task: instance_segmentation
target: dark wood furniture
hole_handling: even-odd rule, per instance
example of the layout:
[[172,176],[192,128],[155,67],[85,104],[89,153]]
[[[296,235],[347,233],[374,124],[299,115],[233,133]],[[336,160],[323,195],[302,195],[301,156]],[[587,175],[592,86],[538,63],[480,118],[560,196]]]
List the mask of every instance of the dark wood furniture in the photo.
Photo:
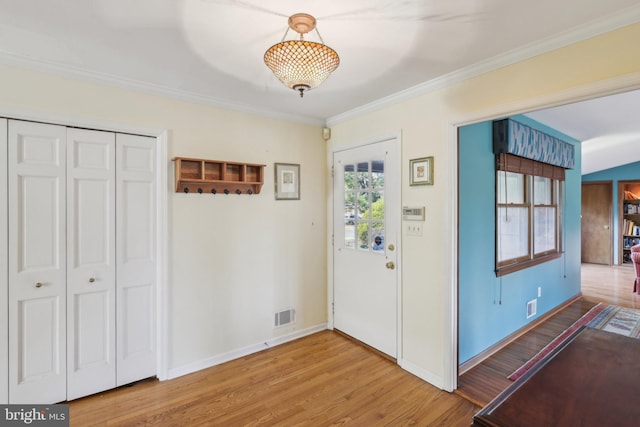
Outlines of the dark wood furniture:
[[640,356],[640,340],[608,332],[584,327],[574,333],[570,339],[556,349],[474,416],[473,426],[508,426],[513,427],[548,426],[638,426],[640,422],[640,404],[635,400],[640,393],[640,372],[637,367]]

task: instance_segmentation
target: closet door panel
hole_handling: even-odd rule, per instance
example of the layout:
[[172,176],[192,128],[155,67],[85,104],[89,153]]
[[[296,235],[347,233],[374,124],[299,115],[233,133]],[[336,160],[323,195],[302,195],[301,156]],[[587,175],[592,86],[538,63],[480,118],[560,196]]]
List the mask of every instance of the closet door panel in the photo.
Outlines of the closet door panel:
[[156,146],[156,138],[118,134],[116,138],[117,176],[117,214],[119,219],[116,239],[117,247],[117,386],[144,378],[156,375],[157,358],[156,339],[156,220],[156,172],[155,168]]
[[59,126],[10,120],[8,124],[8,219],[9,333],[9,403],[51,403],[66,400],[66,295],[65,186],[65,146],[66,128]]
[[67,268],[68,275],[67,306],[68,337],[67,342],[67,400],[73,399],[115,387],[116,382],[115,253],[115,134],[109,132],[69,129],[67,135]]
[[0,246],[0,341],[3,345],[0,346],[0,404],[8,404],[8,391],[9,385],[8,374],[9,370],[8,365],[8,346],[4,344],[8,342],[8,284],[7,261],[7,165],[7,119],[0,119],[0,242],[3,242]]

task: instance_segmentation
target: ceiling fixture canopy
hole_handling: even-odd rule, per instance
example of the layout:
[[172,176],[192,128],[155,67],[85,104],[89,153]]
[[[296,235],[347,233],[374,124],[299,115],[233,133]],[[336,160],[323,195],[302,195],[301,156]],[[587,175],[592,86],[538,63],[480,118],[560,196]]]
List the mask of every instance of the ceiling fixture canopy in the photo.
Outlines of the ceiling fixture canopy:
[[[281,42],[272,46],[265,52],[264,59],[265,63],[282,83],[291,89],[299,91],[301,98],[306,90],[307,91],[320,85],[338,66],[340,61],[336,51],[325,45],[316,27],[316,19],[309,14],[299,13],[289,17],[287,29]],[[305,41],[303,35],[315,29],[321,43]],[[289,29],[300,34],[300,39],[284,41]]]

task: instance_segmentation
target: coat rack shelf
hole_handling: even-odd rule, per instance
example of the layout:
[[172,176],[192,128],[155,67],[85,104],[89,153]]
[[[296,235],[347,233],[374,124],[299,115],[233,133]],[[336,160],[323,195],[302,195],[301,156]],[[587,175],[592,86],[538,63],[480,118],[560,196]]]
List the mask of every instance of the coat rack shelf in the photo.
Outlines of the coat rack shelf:
[[208,194],[259,194],[264,181],[264,169],[265,165],[246,163],[176,157],[175,162],[176,192]]

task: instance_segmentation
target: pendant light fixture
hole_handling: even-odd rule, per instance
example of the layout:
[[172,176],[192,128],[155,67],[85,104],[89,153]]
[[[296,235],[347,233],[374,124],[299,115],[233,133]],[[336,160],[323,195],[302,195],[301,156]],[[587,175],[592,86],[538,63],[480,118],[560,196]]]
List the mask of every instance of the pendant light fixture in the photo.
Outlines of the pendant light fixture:
[[[318,86],[338,67],[340,61],[336,51],[325,45],[316,27],[316,21],[313,16],[303,13],[297,13],[288,18],[288,27],[281,42],[272,46],[265,52],[264,61],[278,79],[289,88],[299,91],[301,98],[305,92]],[[315,29],[321,43],[304,40],[304,35]],[[289,28],[301,35],[299,40],[285,40]]]

